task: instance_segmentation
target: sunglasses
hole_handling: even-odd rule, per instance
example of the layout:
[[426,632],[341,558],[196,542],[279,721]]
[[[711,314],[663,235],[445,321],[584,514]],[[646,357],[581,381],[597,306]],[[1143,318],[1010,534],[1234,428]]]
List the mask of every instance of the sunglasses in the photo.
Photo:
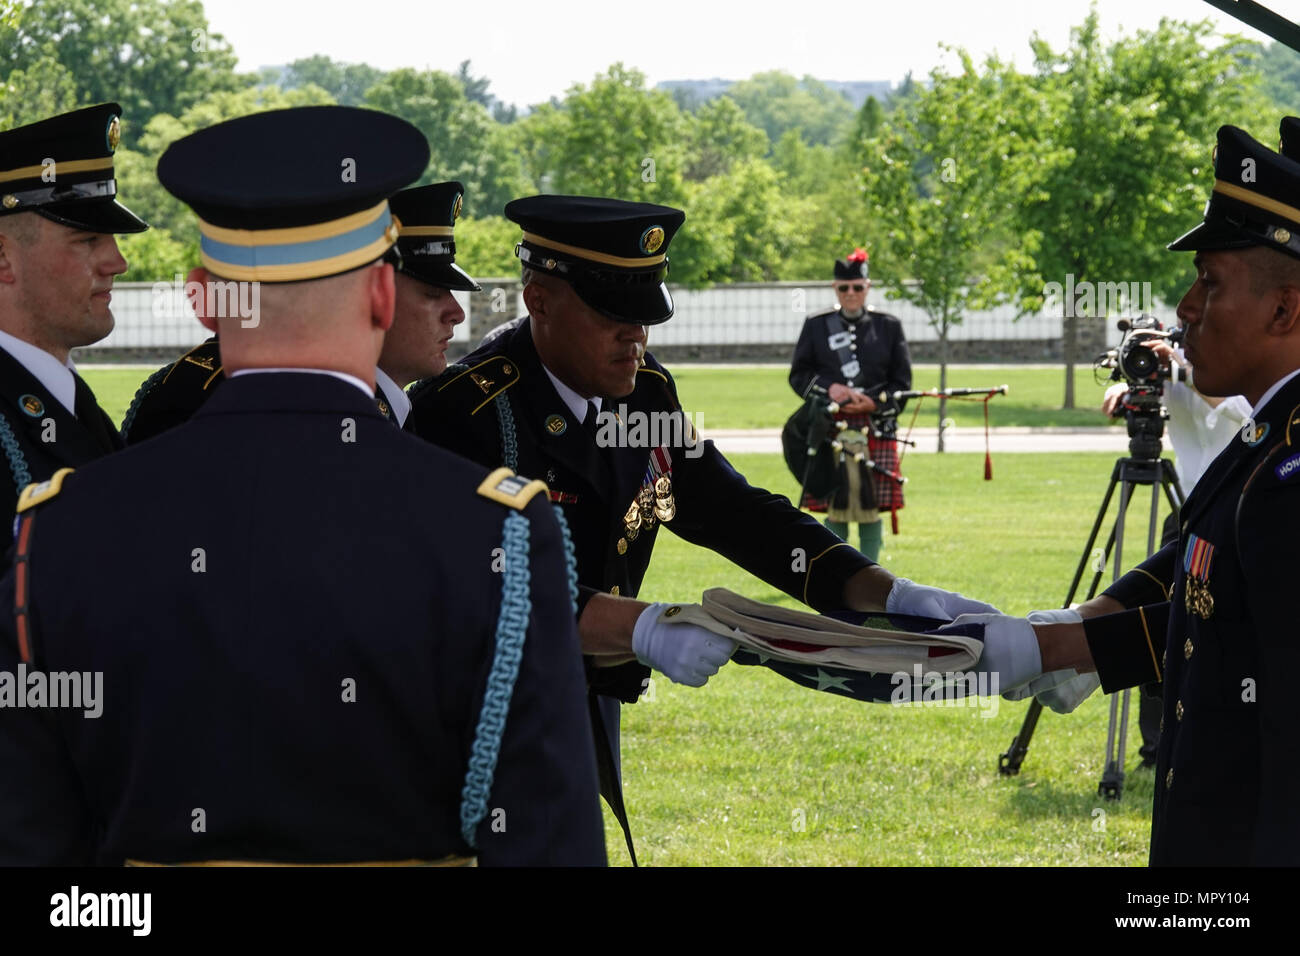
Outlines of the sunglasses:
[[860,293],[864,291],[866,287],[865,284],[859,283],[852,284],[852,285],[846,283],[835,286],[840,293],[845,293],[852,289],[852,291]]

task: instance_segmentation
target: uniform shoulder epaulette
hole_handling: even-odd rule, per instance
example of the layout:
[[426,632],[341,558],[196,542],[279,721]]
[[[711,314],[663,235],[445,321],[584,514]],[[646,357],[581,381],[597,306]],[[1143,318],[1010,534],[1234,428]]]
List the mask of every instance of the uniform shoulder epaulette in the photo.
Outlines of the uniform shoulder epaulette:
[[160,384],[164,384],[174,376],[188,373],[203,390],[208,389],[213,383],[221,378],[222,366],[219,341],[213,340],[202,343],[183,355],[173,364]]
[[548,486],[543,481],[536,479],[531,480],[515,474],[509,468],[501,467],[491,472],[477,488],[478,494],[515,510],[522,511],[537,493],[549,496]]
[[73,473],[74,468],[66,467],[58,470],[47,480],[26,485],[20,492],[15,511],[21,513],[54,498],[61,492],[64,480],[69,475]]
[[[465,405],[472,416],[497,397],[520,380],[520,371],[516,362],[508,356],[494,355],[436,381],[436,391],[440,401],[450,401]],[[427,386],[422,392],[429,391]]]
[[666,384],[668,383],[667,375],[662,371],[658,369],[650,367],[647,365],[642,365],[638,370],[637,374],[645,374],[658,377]]

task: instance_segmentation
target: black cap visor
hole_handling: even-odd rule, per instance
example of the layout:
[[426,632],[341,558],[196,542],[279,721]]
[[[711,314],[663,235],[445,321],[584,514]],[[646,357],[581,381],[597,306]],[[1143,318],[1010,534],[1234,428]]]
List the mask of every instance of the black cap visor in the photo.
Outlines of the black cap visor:
[[481,286],[460,267],[453,262],[440,262],[428,261],[428,257],[423,257],[406,255],[402,257],[399,272],[412,278],[437,287],[465,291],[481,292]]
[[35,212],[54,222],[76,229],[93,232],[118,234],[143,232],[149,228],[148,224],[115,200],[101,201],[86,201],[38,206],[28,211]]
[[665,322],[674,315],[674,303],[664,282],[604,284],[585,282],[579,279],[572,282],[575,293],[588,305],[605,316],[616,321],[637,325],[655,325]]

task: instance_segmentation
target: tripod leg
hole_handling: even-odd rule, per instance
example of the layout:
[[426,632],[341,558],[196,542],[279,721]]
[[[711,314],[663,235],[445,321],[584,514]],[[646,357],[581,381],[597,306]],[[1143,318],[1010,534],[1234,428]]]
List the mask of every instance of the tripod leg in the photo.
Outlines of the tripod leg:
[[[1027,752],[1043,708],[1037,700],[1033,700],[1018,732],[1008,749],[999,756],[999,774],[1009,776],[1018,774]],[[1116,462],[1106,490],[1063,605],[1067,608],[1072,603],[1085,569],[1090,561],[1095,543],[1109,508],[1120,474],[1120,463]],[[1113,527],[1107,541],[1106,551],[1108,555],[1116,532]],[[1096,587],[1100,572],[1097,572],[1087,597],[1093,597],[1092,592]]]
[[1017,775],[1025,757],[1039,718],[1044,707],[1035,699],[1031,703],[1020,729],[1008,750],[999,756],[999,774],[1008,776]]

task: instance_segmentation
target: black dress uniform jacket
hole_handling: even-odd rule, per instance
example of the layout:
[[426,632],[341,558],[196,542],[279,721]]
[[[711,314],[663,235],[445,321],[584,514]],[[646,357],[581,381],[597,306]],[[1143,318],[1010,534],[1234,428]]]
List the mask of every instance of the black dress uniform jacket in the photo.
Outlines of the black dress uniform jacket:
[[[157,370],[145,380],[137,391],[122,423],[121,438],[128,445],[138,444],[189,420],[225,380],[218,338],[213,336],[172,362]],[[381,413],[394,424],[398,424],[390,405],[377,384],[376,403]]]
[[1300,718],[1295,710],[1293,684],[1300,667],[1300,629],[1297,625],[1296,588],[1300,573],[1300,379],[1290,380],[1262,409],[1251,442],[1234,439],[1202,476],[1183,507],[1179,539],[1125,576],[1106,593],[1128,604],[1160,601],[1169,586],[1168,603],[1144,603],[1129,612],[1089,620],[1084,627],[1106,692],[1152,680],[1163,680],[1164,717],[1158,757],[1150,859],[1152,865],[1300,865]]
[[[466,853],[457,812],[494,643],[502,586],[492,562],[509,508],[476,493],[485,469],[395,430],[357,388],[324,374],[266,373],[231,379],[182,427],[68,475],[61,494],[34,509],[29,563],[33,666],[46,671],[103,671],[103,715],[89,720],[78,710],[0,709],[0,865],[244,860],[311,862],[430,860]],[[481,864],[601,864],[605,858],[578,648],[560,533],[550,505],[540,494],[522,512],[531,526],[531,615],[485,819],[476,830]],[[16,671],[13,572],[0,583],[0,671]],[[199,809],[206,829],[194,832]]]
[[[641,529],[634,540],[628,540],[623,518],[642,485],[652,449],[645,447],[598,448],[593,436],[577,422],[549,380],[534,344],[529,320],[491,339],[439,379],[412,389],[414,430],[422,437],[488,466],[502,465],[504,457],[498,402],[503,400],[515,425],[518,473],[547,481],[553,499],[561,504],[572,532],[584,598],[597,591],[636,597],[648,567],[659,525]],[[821,611],[841,607],[844,580],[872,563],[810,517],[796,510],[785,497],[751,486],[707,440],[692,449],[671,448],[671,480],[677,511],[666,527],[687,541],[713,550],[772,585]],[[680,410],[673,378],[648,352],[631,395],[603,401],[603,411],[649,415]],[[590,671],[594,690],[632,702],[641,693],[648,670],[636,664]]]
[[[840,328],[852,331],[861,372],[857,379],[861,387],[874,389],[879,386],[890,392],[911,389],[912,378],[910,356],[900,319],[890,314],[867,310],[866,314],[852,324],[840,316]],[[828,391],[832,384],[851,384],[841,372],[841,361],[828,344],[827,317],[840,315],[839,310],[831,310],[810,317],[805,321],[796,346],[789,378],[790,386],[804,398],[814,384]]]
[[[77,415],[72,414],[19,361],[0,347],[0,413],[10,432],[0,437],[0,489],[11,515],[19,493],[14,477],[15,465],[19,459],[25,465],[31,482],[45,481],[59,468],[80,466],[121,448],[122,444],[110,419],[98,406],[89,387],[78,377],[75,403]],[[10,434],[14,440],[14,447],[8,447]],[[52,420],[53,429],[47,428],[46,420]],[[43,440],[52,434],[54,441]]]

